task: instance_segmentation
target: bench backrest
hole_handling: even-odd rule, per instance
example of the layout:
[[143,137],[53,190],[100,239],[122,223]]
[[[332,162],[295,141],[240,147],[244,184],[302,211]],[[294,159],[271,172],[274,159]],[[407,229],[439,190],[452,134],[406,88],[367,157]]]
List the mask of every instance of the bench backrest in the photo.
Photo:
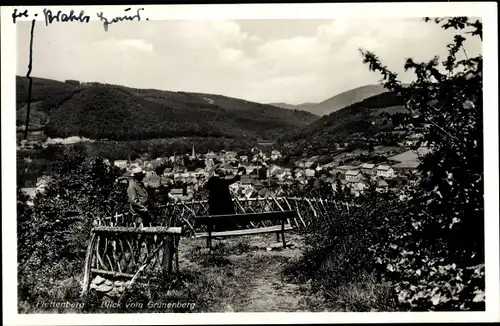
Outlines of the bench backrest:
[[215,215],[201,216],[196,218],[196,222],[200,224],[208,225],[209,224],[214,225],[228,221],[235,221],[244,223],[260,221],[283,221],[296,216],[296,211],[292,210],[287,210],[285,211],[279,211],[258,213],[236,214],[219,215]]

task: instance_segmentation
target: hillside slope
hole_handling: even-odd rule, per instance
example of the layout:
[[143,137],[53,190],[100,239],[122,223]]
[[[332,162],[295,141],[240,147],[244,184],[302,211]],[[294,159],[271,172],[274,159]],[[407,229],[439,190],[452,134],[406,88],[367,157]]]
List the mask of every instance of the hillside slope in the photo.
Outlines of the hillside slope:
[[284,102],[281,102],[277,103],[269,103],[269,105],[270,105],[291,110],[302,110],[307,112],[311,112],[311,108],[312,109],[319,103],[304,103],[296,105],[292,104],[282,103]]
[[392,117],[407,113],[398,97],[389,92],[385,92],[326,115],[308,125],[304,128],[287,134],[281,139],[297,152],[304,151],[308,148],[319,149],[335,149],[337,144],[353,143],[360,142],[367,144],[370,142],[378,144],[381,140],[379,136],[385,132],[394,133]]
[[[119,140],[144,139],[168,137],[189,136],[212,137],[245,137],[255,139],[275,139],[285,133],[305,126],[320,117],[307,112],[289,110],[272,106],[219,95],[168,91],[149,89],[136,89],[122,86],[94,83],[75,85],[42,78],[33,78],[31,114],[31,128],[46,123],[47,134],[52,137],[84,136],[90,138],[105,138]],[[28,84],[28,78],[18,76],[16,80],[17,88],[17,126],[23,125],[25,121]]]
[[284,103],[273,103],[269,104],[272,105],[283,108],[303,110],[321,116],[326,115],[374,96],[378,95],[387,91],[382,85],[366,85],[338,94],[319,103],[307,103],[295,105]]
[[314,108],[314,112],[319,115],[327,115],[331,113],[364,100],[374,96],[378,95],[387,91],[383,86],[379,85],[366,85],[342,93],[332,97],[322,102],[317,104]]

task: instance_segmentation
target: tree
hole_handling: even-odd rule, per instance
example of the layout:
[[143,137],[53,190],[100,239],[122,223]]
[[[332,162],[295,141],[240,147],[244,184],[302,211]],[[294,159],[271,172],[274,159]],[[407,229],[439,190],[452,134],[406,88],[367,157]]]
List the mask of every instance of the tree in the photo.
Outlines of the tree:
[[18,238],[20,299],[36,299],[35,292],[43,296],[39,289],[43,281],[47,287],[48,278],[60,279],[72,277],[81,271],[92,224],[96,218],[114,215],[114,213],[125,211],[127,206],[126,191],[125,185],[115,183],[116,178],[121,174],[118,168],[109,166],[99,158],[86,158],[80,153],[68,153],[60,159],[48,185],[48,190],[46,194],[35,198],[33,208],[27,207],[25,203],[25,198],[18,193]]
[[[383,65],[374,53],[360,49],[364,63],[369,64],[369,70],[381,73],[384,86],[402,99],[411,118],[403,120],[403,128],[410,130],[417,126],[422,128],[424,136],[414,147],[419,147],[424,141],[432,151],[425,156],[419,168],[421,173],[417,186],[409,190],[411,204],[407,213],[410,218],[407,224],[409,228],[408,235],[394,234],[393,241],[417,255],[429,257],[443,266],[453,263],[453,269],[458,271],[457,265],[463,268],[484,263],[483,157],[482,102],[482,56],[469,58],[464,45],[467,35],[482,37],[482,25],[480,21],[471,21],[465,16],[445,19],[440,18],[431,20],[445,29],[455,29],[456,33],[452,43],[448,45],[448,57],[440,63],[437,56],[428,62],[416,62],[411,58],[406,61],[405,70],[413,70],[417,78],[408,86],[403,86],[396,74]],[[484,278],[479,277],[465,286],[469,292],[461,291],[460,296],[452,296],[432,294],[430,308],[437,306],[446,306],[457,309],[460,302],[468,302],[459,308],[466,309],[485,301],[474,297],[484,291]],[[401,285],[399,289],[404,299],[413,297],[414,291]],[[427,278],[428,286],[444,287],[442,283],[431,282]],[[428,266],[430,260],[418,260],[421,268]],[[399,277],[413,285],[416,282],[404,278],[400,272]],[[457,59],[462,52],[464,59]],[[473,295],[473,300],[465,294]],[[426,17],[425,22],[432,21]],[[445,294],[449,291],[441,289]],[[417,264],[411,265],[416,268]]]

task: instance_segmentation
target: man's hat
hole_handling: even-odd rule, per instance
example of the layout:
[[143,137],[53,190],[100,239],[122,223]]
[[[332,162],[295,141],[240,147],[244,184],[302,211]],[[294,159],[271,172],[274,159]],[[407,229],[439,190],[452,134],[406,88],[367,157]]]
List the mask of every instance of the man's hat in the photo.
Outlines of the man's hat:
[[136,167],[130,172],[132,172],[132,176],[137,176],[135,175],[143,174],[145,173],[141,167]]

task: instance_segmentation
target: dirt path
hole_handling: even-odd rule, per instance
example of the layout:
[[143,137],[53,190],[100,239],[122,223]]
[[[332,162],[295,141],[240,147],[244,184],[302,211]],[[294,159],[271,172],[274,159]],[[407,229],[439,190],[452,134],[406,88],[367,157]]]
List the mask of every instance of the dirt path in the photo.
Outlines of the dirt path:
[[274,234],[233,238],[214,242],[214,250],[210,256],[204,247],[206,243],[202,240],[186,240],[180,247],[180,260],[181,268],[192,269],[197,269],[216,280],[220,278],[222,288],[217,307],[213,307],[213,311],[226,312],[284,312],[313,311],[310,302],[318,302],[307,285],[297,285],[286,281],[283,275],[283,271],[289,261],[300,257],[303,245],[302,240],[299,236],[292,234],[287,236],[287,241],[293,246],[284,248],[277,242]]

